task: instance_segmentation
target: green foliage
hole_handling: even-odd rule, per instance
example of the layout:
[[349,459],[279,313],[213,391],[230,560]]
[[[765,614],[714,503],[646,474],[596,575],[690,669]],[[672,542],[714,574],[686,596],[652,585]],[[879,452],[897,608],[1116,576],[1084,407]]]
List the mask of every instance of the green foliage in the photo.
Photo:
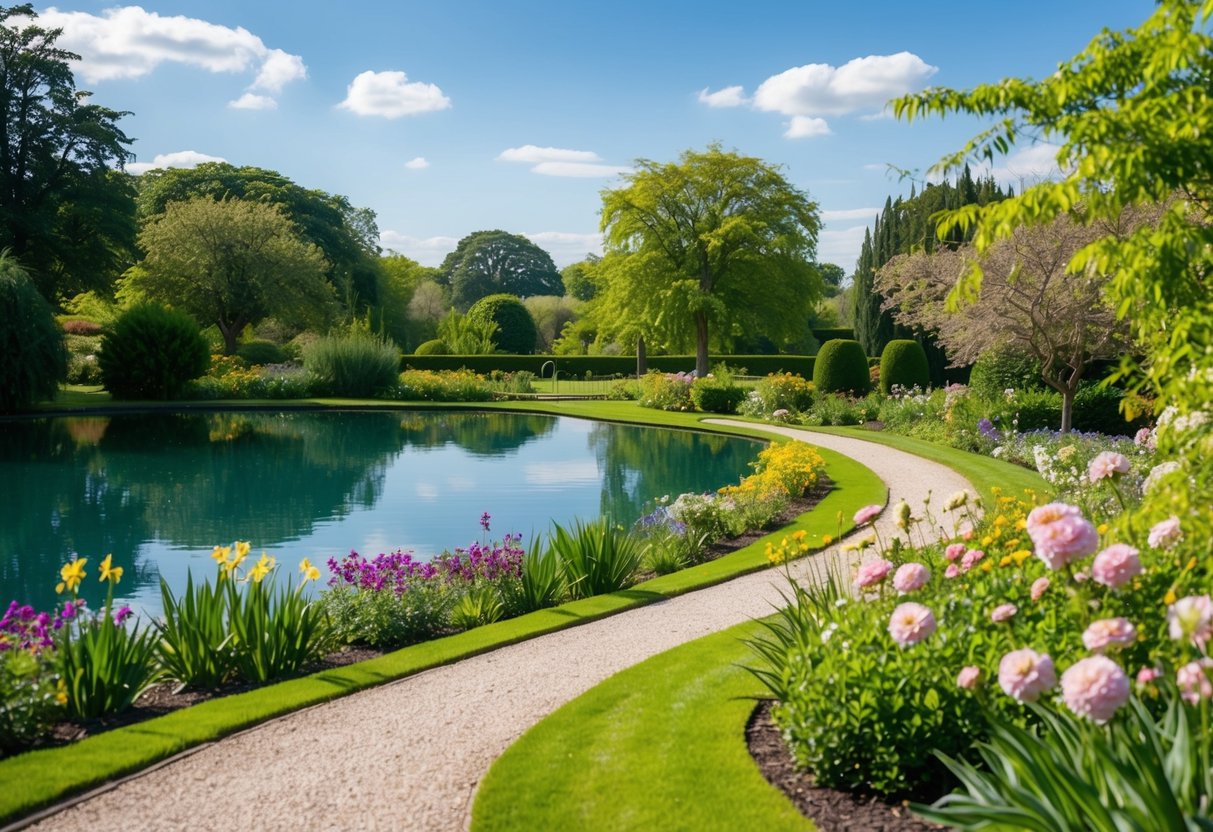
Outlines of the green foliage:
[[586,304],[573,297],[541,296],[531,296],[522,301],[534,321],[538,334],[535,351],[547,353],[552,351],[555,343],[560,339],[566,327],[579,319]]
[[381,393],[395,384],[400,363],[399,349],[390,341],[365,333],[352,333],[345,335],[332,335],[318,340],[304,350],[304,367],[315,379],[315,387],[323,395],[354,398],[369,398]]
[[[507,372],[524,370],[540,374],[545,363],[555,360],[561,379],[584,376],[587,372],[596,377],[609,376],[634,376],[636,371],[636,358],[629,355],[548,355],[523,356],[499,354],[483,355],[461,354],[452,351],[449,355],[414,356],[407,359],[406,364],[418,369],[437,370],[469,369],[486,374],[496,370]],[[713,355],[709,356],[713,364],[725,363],[733,367],[744,367],[749,373],[758,374],[791,372],[811,378],[815,359],[809,356],[755,355]],[[695,356],[683,355],[648,356],[648,369],[667,373],[688,372],[694,367]],[[542,373],[543,377],[550,377],[551,370],[550,366]]]
[[548,545],[560,563],[563,581],[572,598],[583,598],[616,591],[630,586],[643,558],[643,550],[638,540],[608,518],[601,518],[588,523],[577,519],[570,530],[554,523]]
[[983,398],[993,399],[1002,396],[1006,390],[1022,391],[1044,389],[1039,361],[1025,351],[1019,350],[996,349],[984,352],[973,365],[968,385],[974,394]]
[[321,602],[334,629],[334,637],[343,643],[361,643],[377,648],[392,649],[430,639],[448,626],[450,610],[455,597],[436,582],[419,581],[406,592],[364,592],[348,585],[333,587],[324,593]]
[[0,652],[0,753],[12,753],[27,747],[46,734],[62,716],[62,708],[56,700],[56,674],[51,651],[10,648]]
[[695,379],[691,386],[690,394],[692,402],[701,411],[714,413],[733,414],[746,395],[746,391],[735,382],[732,373],[726,365],[719,365],[707,377]]
[[233,667],[240,677],[251,682],[265,682],[295,673],[322,656],[332,643],[332,630],[323,605],[302,598],[301,587],[293,590],[288,579],[286,586],[274,587],[271,581],[263,579],[246,584],[243,591],[235,580],[227,579],[223,583],[231,642]]
[[519,597],[513,601],[515,607],[523,613],[554,606],[566,595],[562,575],[561,560],[552,549],[542,547],[533,539],[523,555]]
[[639,380],[639,404],[643,407],[672,411],[688,411],[694,408],[691,399],[692,378],[651,371]]
[[446,344],[440,339],[431,339],[420,344],[413,353],[418,356],[443,355],[449,355],[450,351]]
[[496,325],[492,340],[496,350],[506,353],[519,354],[529,354],[534,352],[538,335],[535,323],[530,313],[517,296],[506,294],[494,294],[482,298],[474,303],[467,312],[467,319],[483,324],[492,323]]
[[564,285],[565,294],[581,301],[590,301],[598,294],[598,288],[593,277],[593,269],[602,259],[595,255],[591,255],[585,260],[573,263],[561,270],[561,279]]
[[263,340],[253,340],[241,344],[236,354],[249,365],[283,364],[290,361],[290,354],[281,346],[271,341]]
[[371,315],[376,327],[395,341],[404,351],[425,340],[432,332],[429,321],[414,321],[408,312],[418,287],[422,282],[431,281],[437,276],[437,270],[426,267],[402,255],[392,255],[378,259],[375,305]]
[[467,629],[492,623],[501,619],[505,613],[505,609],[497,589],[488,585],[473,585],[462,593],[451,609],[450,618],[452,625],[461,629]]
[[493,386],[483,377],[465,370],[435,372],[416,370],[407,370],[399,375],[399,381],[395,393],[395,398],[406,401],[428,401],[445,402],[468,401],[489,401],[493,394]]
[[207,580],[195,586],[191,573],[187,572],[187,584],[180,598],[174,595],[163,577],[160,581],[163,612],[162,617],[153,622],[160,634],[156,649],[156,658],[168,677],[187,689],[214,690],[230,679],[235,671],[231,646],[232,634],[227,624],[228,597],[221,586],[224,579],[221,574],[217,586]]
[[209,348],[196,323],[187,314],[152,303],[143,303],[131,307],[122,314],[102,338],[98,358],[102,382],[115,399],[169,400],[179,396],[189,381],[205,373],[210,363]]
[[889,395],[894,385],[906,390],[917,388],[924,390],[930,385],[930,376],[926,353],[921,344],[916,341],[905,339],[888,341],[881,354],[880,367],[880,389],[883,394]]
[[67,361],[62,330],[55,319],[53,311],[15,259],[6,251],[0,254],[0,412],[25,408],[36,400],[53,398],[67,370]]
[[497,329],[496,321],[475,319],[459,313],[453,309],[439,322],[437,329],[438,338],[446,345],[452,355],[483,355],[495,353],[494,339]]
[[548,253],[523,236],[499,230],[476,231],[460,240],[454,251],[447,255],[440,268],[442,282],[450,288],[451,298],[456,308],[465,311],[480,298],[499,293],[506,293],[521,297],[563,294],[561,277]]
[[814,388],[821,393],[834,393],[843,392],[859,395],[867,393],[871,388],[867,357],[861,344],[857,341],[837,339],[825,343],[816,357],[813,374]]
[[154,660],[157,640],[154,628],[116,623],[108,600],[105,609],[93,618],[82,612],[60,629],[55,650],[57,669],[66,686],[68,714],[77,719],[92,719],[124,711],[151,685],[159,679],[161,672]]

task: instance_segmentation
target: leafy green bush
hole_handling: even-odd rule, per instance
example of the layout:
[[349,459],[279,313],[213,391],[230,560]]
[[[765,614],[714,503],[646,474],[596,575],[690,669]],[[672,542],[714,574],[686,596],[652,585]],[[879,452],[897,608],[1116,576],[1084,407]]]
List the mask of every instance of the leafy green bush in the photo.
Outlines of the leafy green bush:
[[532,540],[522,558],[520,581],[503,583],[507,607],[521,614],[557,605],[565,594],[560,559],[551,548],[540,547],[538,540]]
[[206,372],[210,363],[210,350],[196,323],[187,314],[150,303],[135,305],[122,313],[102,338],[98,358],[103,383],[114,398],[164,400],[176,398],[182,393],[188,382]]
[[66,379],[69,384],[93,385],[101,383],[101,374],[97,356],[102,337],[93,335],[69,335],[64,338],[68,354],[67,373]]
[[496,371],[490,375],[490,379],[497,387],[500,392],[514,394],[530,394],[535,392],[534,381],[536,377],[534,373],[524,370],[514,372],[504,373]]
[[898,339],[887,343],[881,355],[879,375],[881,392],[887,396],[895,386],[907,391],[917,388],[924,390],[930,385],[930,372],[926,354],[921,344],[914,340]]
[[283,347],[271,341],[263,340],[253,340],[240,345],[236,353],[249,365],[283,364],[290,361],[290,355]]
[[444,341],[440,339],[431,339],[418,345],[413,354],[419,356],[444,355],[449,355],[450,351]]
[[[156,651],[157,659],[167,676],[185,687],[203,690],[216,690],[233,675],[235,668],[232,658],[231,633],[227,625],[227,596],[220,585],[212,585],[208,580],[196,585],[187,571],[187,584],[180,598],[174,595],[163,577],[160,582],[163,610],[162,617],[154,622],[160,636]],[[224,580],[221,573],[219,584]]]
[[694,409],[690,394],[693,378],[679,374],[667,374],[651,371],[639,380],[639,404],[643,407],[672,411],[688,411]]
[[1041,376],[1040,362],[1028,353],[1005,348],[988,351],[982,354],[972,368],[968,386],[975,395],[982,398],[993,399],[1002,397],[1005,390],[1024,391],[1040,391],[1046,389]]
[[95,718],[124,711],[150,686],[159,679],[161,672],[154,659],[157,640],[153,628],[115,622],[110,603],[106,603],[105,610],[94,617],[79,613],[60,629],[55,654],[59,673],[66,683],[68,713],[74,718],[85,719]]
[[1097,432],[1109,435],[1130,435],[1147,422],[1141,415],[1133,420],[1127,420],[1121,410],[1121,403],[1125,395],[1123,390],[1113,387],[1106,387],[1092,382],[1081,385],[1075,396],[1073,419],[1073,425],[1076,430],[1088,432]]
[[11,753],[27,747],[46,734],[61,717],[63,710],[57,699],[56,679],[51,651],[11,648],[0,651],[0,753]]
[[733,375],[727,366],[722,365],[715,368],[707,377],[695,379],[691,386],[690,395],[692,401],[699,410],[706,412],[728,414],[735,413],[738,406],[746,395],[746,391],[734,381]]
[[265,682],[292,674],[321,657],[332,643],[333,633],[324,606],[302,597],[302,585],[292,589],[289,579],[284,587],[276,587],[266,578],[273,567],[273,559],[263,554],[260,562],[249,570],[252,580],[241,586],[234,578],[222,581],[231,638],[230,646],[233,666],[238,676],[250,682]]
[[833,393],[844,392],[859,395],[867,393],[872,387],[868,367],[868,361],[861,344],[857,341],[839,339],[826,342],[816,357],[813,376],[814,387],[821,393]]
[[64,333],[55,319],[53,311],[16,260],[6,252],[0,254],[0,411],[9,411],[25,408],[36,400],[54,398],[60,381],[66,376],[67,356],[64,346]]
[[501,352],[515,354],[532,354],[539,335],[533,318],[523,303],[517,296],[502,293],[485,296],[468,308],[467,317],[472,320],[496,323],[496,330],[493,336],[493,344]]
[[625,530],[615,525],[606,517],[591,522],[575,521],[571,531],[555,523],[548,545],[560,562],[564,584],[573,598],[583,598],[619,590],[630,586],[643,558],[643,551],[639,541]]
[[466,370],[437,372],[416,370],[407,370],[400,374],[398,384],[395,389],[394,398],[406,401],[433,401],[442,402],[465,401],[489,401],[493,394],[492,385],[482,376]]
[[498,621],[505,615],[505,609],[501,597],[494,586],[484,585],[473,585],[465,590],[453,605],[450,615],[451,625],[463,629],[469,629]]
[[321,338],[304,350],[304,366],[314,378],[317,391],[322,395],[349,397],[372,397],[389,389],[395,384],[400,364],[400,352],[392,342],[366,333],[352,333]]

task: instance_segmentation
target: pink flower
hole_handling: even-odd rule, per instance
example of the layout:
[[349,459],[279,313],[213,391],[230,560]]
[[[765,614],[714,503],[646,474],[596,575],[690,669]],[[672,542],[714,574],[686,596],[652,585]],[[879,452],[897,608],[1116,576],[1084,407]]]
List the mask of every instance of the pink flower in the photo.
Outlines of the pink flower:
[[949,561],[954,561],[961,557],[966,552],[967,548],[963,543],[953,543],[946,547],[944,554],[945,559]]
[[984,551],[972,549],[965,552],[961,560],[961,567],[965,572],[970,569],[985,556]]
[[945,579],[953,579],[960,575],[961,571],[957,564],[951,563],[945,570],[944,575]]
[[936,621],[930,609],[918,603],[908,602],[899,605],[892,613],[888,626],[888,630],[894,641],[900,645],[905,646],[919,642],[935,631],[936,627]]
[[965,690],[971,690],[976,688],[980,678],[980,669],[974,666],[966,666],[959,672],[956,683],[958,687]]
[[1057,681],[1055,669],[1051,658],[1046,654],[1039,654],[1028,647],[1005,654],[999,664],[999,683],[1006,694],[1022,702],[1031,702],[1036,700],[1041,694],[1055,686]]
[[1085,571],[1080,570],[1073,573],[1073,580],[1077,583],[1084,583],[1091,578]]
[[1073,665],[1062,674],[1061,683],[1063,699],[1072,712],[1100,723],[1106,722],[1127,702],[1130,694],[1130,680],[1122,668],[1114,661],[1101,654],[1083,659]]
[[1155,668],[1143,666],[1138,672],[1136,676],[1136,683],[1140,688],[1161,677],[1160,671]]
[[1134,444],[1138,447],[1148,448],[1152,447],[1152,432],[1150,428],[1142,428],[1137,431],[1134,437]]
[[1158,523],[1151,528],[1148,535],[1148,544],[1153,548],[1171,549],[1181,536],[1181,525],[1178,517],[1173,516]]
[[1035,554],[1052,569],[1059,569],[1094,552],[1098,545],[1098,534],[1094,526],[1082,516],[1081,511],[1076,507],[1061,503],[1051,503],[1036,508],[1029,514],[1026,523],[1027,531],[1035,546]]
[[853,517],[853,521],[857,526],[861,526],[870,522],[882,512],[884,506],[873,504],[864,507],[858,510]]
[[1208,594],[1199,596],[1188,596],[1178,600],[1168,608],[1167,617],[1170,638],[1177,640],[1188,639],[1199,647],[1203,647],[1213,635],[1213,601]]
[[1111,451],[1105,451],[1098,454],[1091,462],[1088,469],[1088,477],[1091,483],[1095,483],[1102,479],[1115,477],[1129,472],[1130,468],[1130,462],[1124,455]]
[[1085,647],[1092,652],[1103,652],[1110,647],[1123,647],[1131,644],[1136,640],[1137,632],[1133,624],[1123,617],[1109,618],[1093,621],[1084,632],[1082,638]]
[[899,593],[904,594],[918,590],[927,584],[930,578],[930,571],[920,563],[907,563],[899,567],[893,577],[893,586]]
[[1138,550],[1125,544],[1113,544],[1097,554],[1093,562],[1091,571],[1093,580],[1098,583],[1115,589],[1124,585],[1142,572],[1142,565],[1139,558]]
[[892,569],[893,565],[890,561],[883,559],[878,559],[864,563],[859,567],[854,584],[857,589],[866,589],[881,583]]
[[1040,577],[1033,582],[1030,589],[1030,596],[1032,601],[1038,601],[1049,587],[1051,582],[1049,578],[1045,577]]
[[1191,704],[1195,705],[1202,699],[1208,699],[1213,697],[1213,684],[1210,680],[1209,669],[1213,667],[1213,659],[1205,657],[1187,664],[1178,669],[1176,680],[1183,699]]
[[1006,621],[1013,617],[1018,612],[1018,608],[1014,604],[1006,603],[998,606],[991,612],[991,620],[997,623]]

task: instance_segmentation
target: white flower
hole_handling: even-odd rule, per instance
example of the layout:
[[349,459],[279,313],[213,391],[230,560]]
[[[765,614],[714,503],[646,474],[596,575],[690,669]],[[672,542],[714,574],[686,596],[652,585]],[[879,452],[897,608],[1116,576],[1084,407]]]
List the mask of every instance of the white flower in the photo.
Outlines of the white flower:
[[1163,478],[1176,471],[1180,470],[1180,463],[1174,460],[1170,460],[1159,464],[1152,469],[1145,479],[1142,486],[1143,492],[1147,493],[1154,489]]

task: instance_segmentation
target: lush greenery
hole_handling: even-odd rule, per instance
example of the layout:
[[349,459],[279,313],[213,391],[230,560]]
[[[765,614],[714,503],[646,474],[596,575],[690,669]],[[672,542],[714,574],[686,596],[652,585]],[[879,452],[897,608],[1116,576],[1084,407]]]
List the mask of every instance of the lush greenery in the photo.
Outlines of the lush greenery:
[[501,352],[519,354],[529,354],[534,352],[538,335],[535,322],[528,310],[517,296],[499,293],[481,298],[470,307],[467,314],[469,318],[483,323],[491,322],[497,325],[492,337],[495,348]]
[[867,359],[861,345],[856,341],[838,339],[830,341],[823,345],[814,366],[813,381],[815,388],[822,393],[836,393],[843,392],[861,395],[871,389],[871,384]]
[[881,354],[880,367],[880,391],[887,396],[892,393],[894,387],[907,391],[917,388],[924,391],[930,385],[929,368],[925,351],[919,342],[906,339],[897,339],[888,342]]
[[319,339],[304,350],[304,367],[314,378],[313,388],[325,395],[344,397],[371,397],[385,392],[396,382],[400,361],[400,352],[393,343],[365,332],[352,332],[346,335],[334,335]]
[[49,304],[43,299],[24,270],[6,250],[0,254],[0,412],[22,409],[38,399],[53,398],[67,370],[64,336]]
[[182,312],[153,303],[141,303],[126,310],[102,337],[97,357],[102,383],[116,399],[168,400],[180,396],[189,381],[205,373],[210,365],[209,348],[194,320]]
[[563,286],[560,275],[549,254],[523,236],[500,230],[476,231],[461,239],[454,250],[446,256],[440,268],[440,282],[448,289],[456,310],[465,311],[480,299],[493,294],[504,293],[520,297],[561,294]]

